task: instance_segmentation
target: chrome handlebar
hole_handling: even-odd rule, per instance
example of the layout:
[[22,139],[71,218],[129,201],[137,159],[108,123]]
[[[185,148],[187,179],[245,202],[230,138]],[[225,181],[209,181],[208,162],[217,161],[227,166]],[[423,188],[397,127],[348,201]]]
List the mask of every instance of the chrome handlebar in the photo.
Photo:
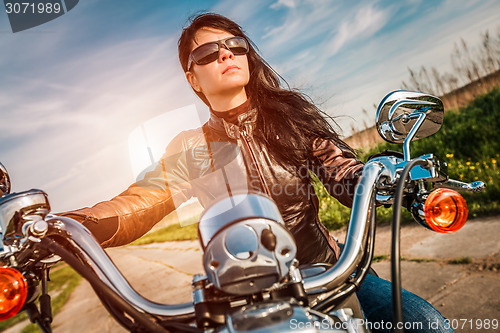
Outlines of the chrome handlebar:
[[104,283],[111,288],[127,302],[138,310],[153,315],[165,317],[172,317],[185,316],[194,314],[194,305],[191,303],[175,304],[175,305],[162,304],[150,301],[138,294],[130,285],[106,253],[87,229],[83,225],[72,219],[65,217],[53,217],[47,219],[48,227],[47,235],[60,235],[80,250],[85,256],[86,263],[91,267]]
[[368,235],[369,209],[372,198],[375,193],[376,187],[381,176],[391,177],[390,166],[392,165],[391,158],[382,157],[367,163],[364,167],[363,172],[356,189],[351,215],[349,228],[344,249],[341,254],[337,263],[326,271],[314,276],[304,278],[304,287],[308,295],[313,295],[323,293],[329,290],[343,282],[355,271],[363,256]]

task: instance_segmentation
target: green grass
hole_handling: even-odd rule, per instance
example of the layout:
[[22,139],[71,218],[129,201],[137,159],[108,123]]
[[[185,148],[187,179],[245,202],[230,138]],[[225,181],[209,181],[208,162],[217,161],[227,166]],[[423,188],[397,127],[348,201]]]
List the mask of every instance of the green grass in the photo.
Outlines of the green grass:
[[25,327],[21,330],[21,333],[37,333],[41,332],[37,325],[35,324],[31,324]]
[[[49,294],[56,294],[58,295],[52,298],[52,311],[54,316],[60,311],[73,291],[81,280],[81,276],[75,272],[72,268],[64,264],[59,264],[52,268],[49,275],[50,279],[48,286]],[[14,317],[0,323],[0,331],[2,331],[9,327],[13,326],[17,323],[28,319],[28,317],[24,311]],[[23,333],[30,332],[40,332],[38,328],[35,324],[30,324],[22,330]]]
[[[331,196],[328,193],[324,186],[313,175],[313,182],[316,193],[320,202],[318,214],[321,222],[330,230],[338,230],[348,225],[350,218],[351,209],[344,206]],[[386,208],[382,206],[377,208],[377,216],[376,220],[378,225],[391,223],[392,219],[392,207]],[[410,213],[406,209],[402,209],[402,224],[413,222],[413,219]]]
[[374,263],[384,261],[388,259],[389,259],[389,255],[375,255],[377,256],[373,256],[372,262]]
[[402,260],[413,262],[421,263],[422,262],[434,262],[437,260],[433,258],[402,258]]
[[470,264],[472,263],[472,259],[469,257],[462,257],[454,259],[448,261],[449,264]]
[[143,236],[130,244],[133,245],[142,245],[160,242],[174,241],[193,240],[197,240],[197,229],[198,223],[192,223],[182,227],[179,223],[175,223],[168,226],[149,233]]
[[[402,261],[407,261],[420,263],[423,262],[434,262],[437,260],[433,258],[408,258],[401,256],[400,259]],[[373,257],[372,262],[379,262],[384,261],[390,259],[390,255],[382,254],[384,255],[377,255]]]

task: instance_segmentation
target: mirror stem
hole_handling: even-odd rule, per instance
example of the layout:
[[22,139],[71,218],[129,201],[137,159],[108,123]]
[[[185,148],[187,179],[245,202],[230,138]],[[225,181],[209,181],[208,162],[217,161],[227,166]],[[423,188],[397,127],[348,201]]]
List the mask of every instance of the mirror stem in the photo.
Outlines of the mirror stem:
[[417,133],[424,121],[426,117],[426,113],[420,112],[416,113],[415,113],[410,117],[414,118],[412,117],[418,116],[418,118],[415,124],[408,135],[404,141],[403,152],[405,161],[410,161],[411,158],[410,153],[410,143],[414,137]]

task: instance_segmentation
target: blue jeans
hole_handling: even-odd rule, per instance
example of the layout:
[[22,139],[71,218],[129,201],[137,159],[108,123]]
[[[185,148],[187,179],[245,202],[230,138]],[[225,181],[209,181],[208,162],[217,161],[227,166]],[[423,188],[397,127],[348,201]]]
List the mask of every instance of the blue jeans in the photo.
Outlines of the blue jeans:
[[[373,332],[392,332],[390,324],[393,318],[392,307],[392,291],[391,282],[382,279],[368,274],[360,289],[356,294],[367,319],[368,327]],[[402,291],[403,311],[403,316],[405,323],[405,332],[409,333],[414,332],[430,332],[449,333],[453,331],[438,310],[426,301],[418,296],[403,289]]]

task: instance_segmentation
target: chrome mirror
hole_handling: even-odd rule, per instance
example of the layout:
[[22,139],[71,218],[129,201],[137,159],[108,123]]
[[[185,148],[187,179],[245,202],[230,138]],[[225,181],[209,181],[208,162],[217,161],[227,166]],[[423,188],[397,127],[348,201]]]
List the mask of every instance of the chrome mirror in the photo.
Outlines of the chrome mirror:
[[405,160],[410,160],[409,144],[412,140],[416,140],[427,137],[437,132],[440,128],[442,124],[444,116],[444,110],[442,101],[437,97],[419,92],[405,91],[400,90],[390,93],[382,100],[378,108],[376,119],[377,129],[380,135],[387,141],[393,143],[400,143],[404,142],[404,150]]
[[11,187],[10,178],[8,173],[6,169],[3,165],[4,164],[0,163],[0,197],[2,197],[2,196],[10,193]]

